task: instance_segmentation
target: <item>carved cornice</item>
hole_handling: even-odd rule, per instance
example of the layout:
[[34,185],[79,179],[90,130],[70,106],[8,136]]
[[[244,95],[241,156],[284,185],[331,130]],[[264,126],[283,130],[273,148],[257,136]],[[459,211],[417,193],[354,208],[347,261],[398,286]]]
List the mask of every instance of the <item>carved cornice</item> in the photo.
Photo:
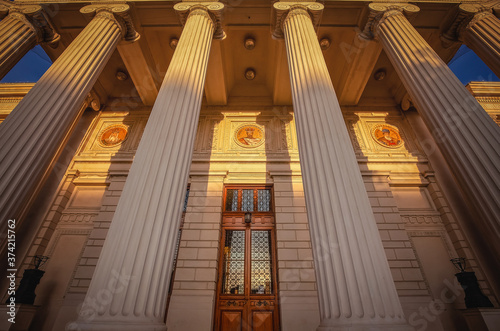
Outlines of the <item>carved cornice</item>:
[[0,1],[0,18],[3,18],[7,16],[22,22],[34,32],[37,38],[37,43],[47,43],[52,47],[56,47],[59,40],[60,40],[60,36],[56,31],[51,21],[46,13],[41,6],[36,4],[24,5],[14,4],[7,1]]
[[226,36],[223,30],[222,25],[222,15],[224,8],[224,4],[220,2],[181,2],[173,6],[178,15],[182,25],[184,26],[190,14],[195,12],[197,10],[201,10],[208,13],[214,24],[214,39],[224,39]]
[[419,7],[415,5],[407,3],[371,3],[368,5],[370,12],[368,20],[363,30],[358,36],[364,39],[369,40],[374,39],[377,26],[390,17],[394,15],[400,14],[404,14],[408,18],[420,11]]
[[283,25],[289,15],[296,10],[302,10],[306,11],[309,15],[312,21],[314,28],[316,28],[319,24],[322,12],[324,7],[321,3],[311,2],[302,2],[299,1],[295,2],[277,2],[273,4],[272,15],[272,34],[273,38],[278,39],[284,39]]
[[104,16],[110,19],[114,19],[120,27],[121,29],[124,40],[131,42],[137,41],[140,37],[139,33],[136,31],[131,18],[129,14],[130,6],[126,4],[107,4],[95,3],[84,7],[79,10],[83,14],[88,14],[98,16]]

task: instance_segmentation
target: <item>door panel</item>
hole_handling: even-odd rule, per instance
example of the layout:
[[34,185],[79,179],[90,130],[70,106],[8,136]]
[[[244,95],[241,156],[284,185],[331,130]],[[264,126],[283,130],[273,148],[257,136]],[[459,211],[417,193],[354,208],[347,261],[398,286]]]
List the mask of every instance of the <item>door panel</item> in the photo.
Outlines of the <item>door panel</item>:
[[266,331],[273,330],[273,312],[271,311],[264,311],[266,312],[258,311],[253,311],[252,317],[252,321],[253,331]]
[[[222,234],[220,244],[220,251],[215,319],[215,330],[220,331],[279,331],[279,306],[276,273],[275,230],[274,215],[272,205],[272,190],[268,187],[250,187],[226,187],[225,196],[223,205]],[[245,216],[247,212],[251,212],[251,222],[245,222]]]
[[221,326],[220,330],[229,331],[241,331],[242,329],[242,312],[240,311],[221,311]]

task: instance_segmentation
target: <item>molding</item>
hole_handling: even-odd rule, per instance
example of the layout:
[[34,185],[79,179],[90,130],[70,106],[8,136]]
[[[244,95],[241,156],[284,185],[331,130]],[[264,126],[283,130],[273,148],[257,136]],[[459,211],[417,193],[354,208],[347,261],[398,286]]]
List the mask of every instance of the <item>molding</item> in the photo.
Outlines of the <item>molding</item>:
[[25,96],[33,87],[36,83],[0,83],[0,99],[9,98],[21,98]]
[[210,171],[191,171],[189,175],[191,180],[195,179],[192,177],[227,177],[227,176],[229,172],[227,171],[212,171],[208,170]]

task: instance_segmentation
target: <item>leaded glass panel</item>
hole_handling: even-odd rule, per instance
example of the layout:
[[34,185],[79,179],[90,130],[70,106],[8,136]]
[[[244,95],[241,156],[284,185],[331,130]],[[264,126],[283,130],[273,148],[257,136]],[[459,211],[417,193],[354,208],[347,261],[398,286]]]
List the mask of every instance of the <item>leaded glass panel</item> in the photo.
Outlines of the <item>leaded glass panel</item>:
[[244,294],[244,286],[245,242],[245,231],[235,230],[227,230],[226,232],[224,249],[223,270],[222,293],[225,294]]
[[258,192],[258,202],[257,211],[261,212],[265,212],[270,211],[271,191],[272,190],[266,189],[259,189]]
[[183,212],[186,212],[188,203],[189,195],[190,191],[189,187],[186,192],[185,199],[184,198]]
[[265,231],[251,231],[251,293],[256,294],[269,294],[273,293],[272,282],[272,264],[271,241],[271,234],[269,230]]
[[228,189],[226,195],[226,211],[238,211],[238,190],[236,189]]
[[242,211],[254,212],[254,190],[252,189],[246,189],[242,190]]

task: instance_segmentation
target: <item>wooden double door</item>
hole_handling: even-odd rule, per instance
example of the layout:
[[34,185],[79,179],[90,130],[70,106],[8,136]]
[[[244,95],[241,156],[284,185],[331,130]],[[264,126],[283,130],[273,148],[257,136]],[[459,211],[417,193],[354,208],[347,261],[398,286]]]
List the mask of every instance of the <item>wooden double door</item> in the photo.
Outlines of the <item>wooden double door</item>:
[[[270,200],[271,192],[270,188],[263,187],[261,188],[246,188],[246,191],[233,192],[237,196],[233,197],[232,191],[226,194],[225,212],[223,218],[223,229],[220,244],[221,255],[219,261],[217,293],[217,302],[215,314],[215,331],[280,331],[279,320],[279,305],[277,293],[274,217]],[[253,190],[255,197],[254,209],[250,207],[251,202],[245,207],[244,195],[251,195]],[[251,222],[245,222],[245,213],[251,213]],[[233,200],[232,206],[228,204],[227,199],[237,199],[244,200],[237,202]],[[260,189],[269,191],[259,193]]]

